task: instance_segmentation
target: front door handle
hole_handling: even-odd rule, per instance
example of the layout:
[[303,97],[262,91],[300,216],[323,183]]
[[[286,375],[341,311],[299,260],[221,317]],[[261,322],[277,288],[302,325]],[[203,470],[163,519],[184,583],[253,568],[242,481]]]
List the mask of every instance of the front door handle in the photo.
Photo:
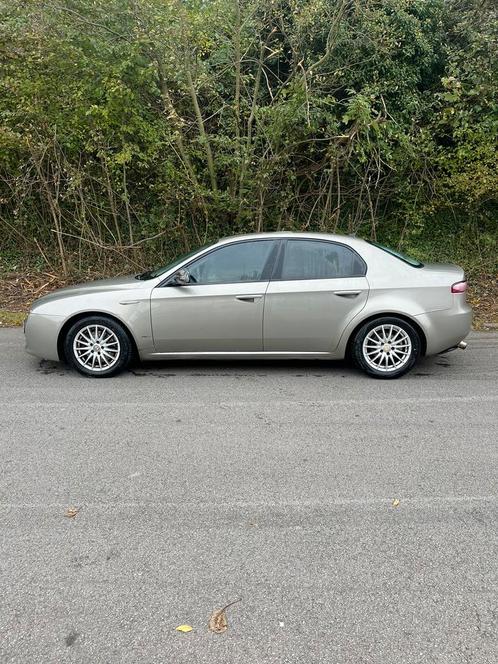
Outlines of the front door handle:
[[336,291],[333,291],[335,295],[346,298],[354,298],[358,296],[361,292],[360,290],[340,290]]
[[237,300],[249,302],[254,302],[254,301],[262,298],[262,294],[254,294],[248,295],[250,294],[246,295],[236,295],[235,297]]

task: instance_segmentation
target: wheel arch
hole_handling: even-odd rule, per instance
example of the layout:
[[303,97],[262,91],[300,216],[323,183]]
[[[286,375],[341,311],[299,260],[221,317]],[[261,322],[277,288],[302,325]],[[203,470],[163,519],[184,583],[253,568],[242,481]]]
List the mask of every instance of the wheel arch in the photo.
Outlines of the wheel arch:
[[378,318],[393,317],[403,320],[411,325],[416,330],[421,342],[421,356],[426,355],[427,345],[427,340],[425,332],[419,323],[411,317],[400,313],[388,311],[372,314],[360,321],[355,327],[350,334],[346,346],[345,357],[349,359],[351,358],[351,348],[355,337],[360,328],[364,325]]
[[70,328],[77,322],[85,318],[93,316],[106,317],[116,322],[122,327],[128,336],[132,345],[133,357],[138,357],[138,348],[134,337],[128,325],[116,316],[106,312],[93,310],[78,313],[73,315],[64,322],[58,334],[57,343],[57,350],[59,358],[61,362],[67,362],[64,350],[64,340]]

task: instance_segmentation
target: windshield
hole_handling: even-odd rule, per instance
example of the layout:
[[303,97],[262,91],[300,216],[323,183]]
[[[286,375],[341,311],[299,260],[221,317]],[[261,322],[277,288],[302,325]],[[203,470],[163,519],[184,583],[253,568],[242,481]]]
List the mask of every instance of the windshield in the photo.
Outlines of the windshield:
[[155,269],[144,272],[140,274],[136,275],[136,279],[145,280],[152,279],[158,277],[179,265],[190,257],[193,256],[202,250],[210,246],[210,244],[202,247],[198,248],[179,257],[170,263],[164,266]]
[[383,245],[376,242],[367,240],[368,243],[379,248],[384,251],[408,264],[414,267],[419,268],[423,267],[423,263],[405,254]]

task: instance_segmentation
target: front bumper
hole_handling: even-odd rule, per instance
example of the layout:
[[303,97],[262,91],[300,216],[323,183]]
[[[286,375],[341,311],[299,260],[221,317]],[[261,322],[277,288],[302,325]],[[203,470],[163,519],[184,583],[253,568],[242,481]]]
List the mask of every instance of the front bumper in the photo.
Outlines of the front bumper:
[[30,354],[40,358],[48,360],[59,361],[59,356],[57,346],[57,341],[59,333],[64,321],[64,317],[51,315],[30,313],[26,320],[24,325],[25,341],[25,350]]

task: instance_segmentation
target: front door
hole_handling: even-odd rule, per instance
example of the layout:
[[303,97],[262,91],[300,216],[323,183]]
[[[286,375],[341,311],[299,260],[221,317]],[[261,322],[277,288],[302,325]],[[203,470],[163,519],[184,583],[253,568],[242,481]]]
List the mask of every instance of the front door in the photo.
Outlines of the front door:
[[263,350],[262,329],[265,294],[278,244],[273,240],[251,240],[231,243],[216,248],[185,266],[190,273],[191,283],[182,286],[166,285],[155,288],[151,296],[151,313],[155,352],[164,353],[194,353],[259,352]]
[[264,350],[268,352],[326,353],[333,351],[338,345],[342,332],[351,319],[365,306],[368,297],[369,287],[365,274],[366,265],[356,252],[345,245],[328,241],[305,239],[288,239],[285,244],[284,251],[266,293],[264,317]]

